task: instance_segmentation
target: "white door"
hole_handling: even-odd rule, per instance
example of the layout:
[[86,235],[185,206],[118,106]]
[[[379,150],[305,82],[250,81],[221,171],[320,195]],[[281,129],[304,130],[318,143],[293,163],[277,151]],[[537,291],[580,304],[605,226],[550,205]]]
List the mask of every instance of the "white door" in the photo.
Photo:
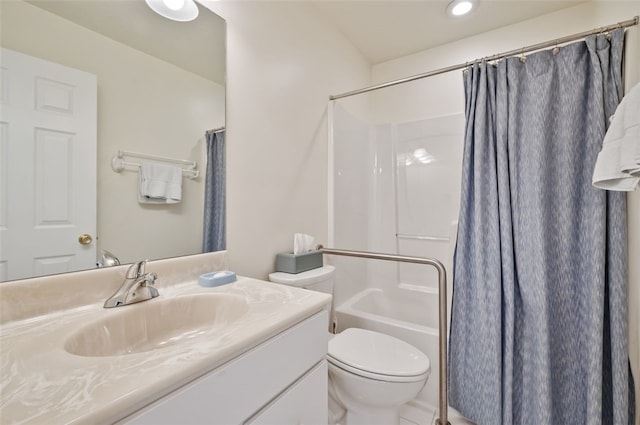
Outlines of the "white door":
[[94,240],[96,228],[96,174],[97,80],[95,75],[80,71],[3,48],[0,52],[1,77],[0,84],[0,281],[64,272],[95,267],[95,241],[85,238],[81,243],[80,235],[87,234]]

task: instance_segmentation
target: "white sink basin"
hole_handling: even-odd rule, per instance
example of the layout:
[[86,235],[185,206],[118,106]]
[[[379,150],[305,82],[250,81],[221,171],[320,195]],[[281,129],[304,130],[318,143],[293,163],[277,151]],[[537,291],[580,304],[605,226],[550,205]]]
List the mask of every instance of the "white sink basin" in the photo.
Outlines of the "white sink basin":
[[64,348],[69,353],[80,356],[96,357],[124,355],[145,352],[187,342],[219,330],[243,316],[248,310],[248,305],[242,297],[232,294],[198,294],[164,299],[158,298],[131,305],[105,311],[106,317],[86,325],[74,333],[65,341]]

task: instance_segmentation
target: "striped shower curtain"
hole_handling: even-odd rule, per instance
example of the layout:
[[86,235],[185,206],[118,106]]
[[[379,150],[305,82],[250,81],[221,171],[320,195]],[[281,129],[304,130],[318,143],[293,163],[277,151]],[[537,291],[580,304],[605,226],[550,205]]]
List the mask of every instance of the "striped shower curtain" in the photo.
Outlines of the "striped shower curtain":
[[527,56],[506,58],[496,65],[477,63],[465,72],[466,121],[461,208],[454,268],[449,367],[450,404],[479,425],[510,424],[561,425],[619,425],[633,423],[633,389],[627,350],[626,210],[624,194],[602,191],[591,186],[592,171],[610,118],[623,94],[621,80],[624,30],[588,37],[584,41]]
[[226,249],[226,199],[225,184],[226,180],[225,141],[225,131],[207,131],[205,135],[206,145],[206,166],[205,189],[204,224],[203,245],[203,253],[222,250]]

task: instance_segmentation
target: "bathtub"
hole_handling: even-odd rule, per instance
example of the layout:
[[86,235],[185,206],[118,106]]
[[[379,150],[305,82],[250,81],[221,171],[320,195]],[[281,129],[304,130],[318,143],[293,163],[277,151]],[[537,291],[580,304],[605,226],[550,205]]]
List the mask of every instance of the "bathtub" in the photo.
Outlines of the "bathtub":
[[399,289],[385,291],[375,288],[370,288],[358,293],[335,308],[335,318],[337,331],[341,331],[348,328],[361,328],[376,331],[396,337],[418,348],[428,356],[431,364],[431,372],[426,385],[414,402],[427,411],[435,411],[438,405],[438,294],[403,290]]

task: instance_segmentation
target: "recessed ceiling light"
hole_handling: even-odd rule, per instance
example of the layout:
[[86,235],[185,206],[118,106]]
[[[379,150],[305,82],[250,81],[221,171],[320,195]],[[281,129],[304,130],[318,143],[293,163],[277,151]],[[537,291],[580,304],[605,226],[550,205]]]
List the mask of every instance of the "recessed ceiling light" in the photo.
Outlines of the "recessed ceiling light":
[[194,20],[199,15],[199,10],[194,0],[145,0],[147,4],[153,11],[166,18],[172,20],[183,22]]
[[475,0],[452,0],[447,7],[447,13],[451,16],[456,17],[464,15],[470,12],[473,8],[475,4]]

